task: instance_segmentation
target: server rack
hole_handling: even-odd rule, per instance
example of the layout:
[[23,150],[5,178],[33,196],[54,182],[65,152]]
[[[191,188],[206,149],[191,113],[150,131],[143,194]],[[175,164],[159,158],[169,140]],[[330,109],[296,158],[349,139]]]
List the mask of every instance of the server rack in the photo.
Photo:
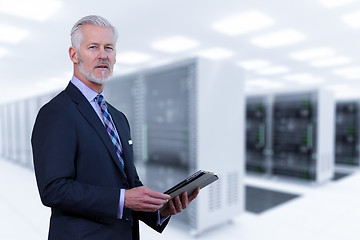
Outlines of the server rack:
[[15,102],[12,102],[8,104],[6,116],[7,116],[7,125],[8,137],[7,139],[8,143],[7,145],[8,149],[6,158],[11,161],[14,162],[16,162],[17,156],[15,148],[16,146],[16,136],[17,131],[15,123]]
[[[334,144],[335,108],[333,97],[331,93],[323,89],[290,90],[287,93],[275,92],[263,94],[263,97],[268,99],[270,112],[266,121],[269,135],[268,140],[269,148],[267,152],[270,158],[267,171],[269,172],[269,176],[279,176],[305,180],[311,182],[321,183],[330,180],[334,174]],[[247,156],[252,156],[251,151],[247,151]],[[252,140],[247,140],[249,144]]]
[[312,91],[296,93],[280,94],[275,94],[273,108],[274,114],[273,127],[273,164],[272,171],[274,175],[287,176],[313,181],[318,183],[330,180],[334,174],[334,156],[333,152],[334,146],[334,127],[335,107],[332,94],[322,89],[318,89]]
[[143,87],[141,86],[141,82],[139,78],[139,74],[131,74],[127,76],[118,77],[114,77],[106,86],[104,91],[106,100],[116,108],[124,113],[128,119],[131,130],[132,138],[133,142],[134,156],[134,160],[138,166],[139,164],[138,171],[143,172],[142,164],[143,148],[142,142],[143,136],[143,131],[141,128],[143,120],[144,111],[142,101],[143,91]]
[[246,98],[246,170],[249,172],[254,172],[262,174],[269,174],[270,165],[271,163],[269,153],[270,144],[269,137],[269,116],[270,112],[269,105],[269,99],[265,96],[250,96]]
[[16,102],[16,109],[15,122],[17,130],[16,142],[17,148],[16,147],[17,155],[17,163],[23,166],[27,166],[27,158],[25,149],[27,144],[30,140],[26,134],[26,121],[27,119],[26,114],[25,101],[21,100]]
[[306,94],[290,95],[276,96],[274,101],[273,142],[274,158],[272,171],[274,175],[284,175],[313,180],[316,180],[316,150],[317,146],[316,141],[317,136],[316,133],[317,126],[316,117],[316,100],[310,94],[304,93]]
[[20,147],[18,143],[17,145],[17,140],[21,131],[21,125],[19,130],[16,124],[19,124],[18,107],[18,102],[12,102],[7,104],[2,104],[0,111],[0,118],[1,124],[0,122],[1,142],[0,140],[1,146],[1,156],[2,158],[13,162],[18,163],[20,159],[20,153],[19,155]]
[[[136,106],[143,111],[135,112],[133,129],[142,129],[136,144],[141,145],[141,151],[138,155],[146,168],[145,175],[141,177],[146,185],[155,190],[163,192],[198,169],[214,171],[221,179],[203,190],[198,197],[182,214],[175,216],[174,220],[187,226],[193,234],[199,234],[204,230],[228,221],[243,211],[244,207],[243,167],[244,163],[244,135],[243,131],[245,116],[242,74],[237,67],[226,63],[213,62],[203,59],[190,59],[156,68],[143,70],[133,74],[133,90],[127,88],[128,84],[121,84],[128,76],[114,78],[113,87],[116,79],[119,88],[124,88],[128,91],[133,91],[137,93],[132,96]],[[107,92],[107,96],[112,93]]]
[[335,149],[335,162],[337,166],[356,167],[360,167],[359,150],[359,125],[360,117],[359,113],[360,101],[352,100],[346,101],[338,101],[336,104],[336,122]]
[[1,158],[5,158],[7,149],[6,144],[6,136],[7,138],[6,129],[6,119],[5,108],[6,108],[5,104],[1,104],[3,105],[0,105],[0,156]]
[[36,117],[38,113],[41,106],[38,97],[33,97],[35,98],[30,98],[25,100],[26,116],[27,121],[25,123],[25,131],[27,142],[24,149],[26,157],[26,162],[25,167],[31,169],[33,169],[33,159],[32,155],[31,136],[33,127],[35,123]]
[[31,142],[31,135],[36,116],[40,108],[53,97],[55,96],[55,93],[48,93],[36,97],[3,104],[0,109],[0,143],[1,157],[6,160],[11,161],[16,164],[23,166],[30,169],[33,169]]
[[[145,136],[144,140],[145,152],[144,159],[146,163],[147,175],[147,181],[150,187],[162,191],[177,183],[181,179],[185,178],[191,170],[195,170],[196,166],[196,162],[195,149],[190,147],[195,144],[195,119],[191,119],[190,108],[189,94],[194,88],[194,82],[191,78],[194,70],[194,66],[188,65],[178,67],[160,70],[155,70],[144,73],[145,97],[145,123],[144,121]],[[157,177],[160,172],[162,177]],[[187,216],[184,213],[181,217]]]

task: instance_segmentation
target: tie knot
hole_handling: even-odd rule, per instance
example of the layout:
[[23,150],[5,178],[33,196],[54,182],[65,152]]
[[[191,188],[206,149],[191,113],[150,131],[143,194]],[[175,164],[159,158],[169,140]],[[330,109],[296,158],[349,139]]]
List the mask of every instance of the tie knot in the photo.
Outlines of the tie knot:
[[104,104],[105,102],[104,97],[103,96],[99,94],[99,95],[96,96],[95,99],[100,106]]

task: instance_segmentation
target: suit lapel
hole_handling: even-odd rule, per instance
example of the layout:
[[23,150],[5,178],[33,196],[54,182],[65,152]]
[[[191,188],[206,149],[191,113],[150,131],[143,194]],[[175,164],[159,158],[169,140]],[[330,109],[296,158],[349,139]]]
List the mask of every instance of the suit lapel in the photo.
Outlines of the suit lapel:
[[104,126],[96,113],[88,101],[78,89],[70,82],[68,86],[65,91],[66,91],[75,103],[77,103],[77,107],[79,111],[94,129],[97,133],[106,147],[111,156],[113,160],[122,172],[122,169],[118,158],[114,149],[114,146]]
[[125,171],[130,184],[133,185],[134,176],[133,173],[134,173],[133,168],[134,168],[133,159],[130,147],[128,141],[132,139],[130,139],[130,134],[128,133],[129,129],[125,121],[116,111],[111,105],[107,103],[109,111],[119,135],[122,146],[124,164],[125,166]]

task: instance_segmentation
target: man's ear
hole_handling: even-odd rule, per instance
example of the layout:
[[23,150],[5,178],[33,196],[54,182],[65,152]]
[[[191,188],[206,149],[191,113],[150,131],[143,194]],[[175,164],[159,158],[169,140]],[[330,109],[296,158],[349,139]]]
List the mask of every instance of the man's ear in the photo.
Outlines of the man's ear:
[[79,62],[78,54],[77,51],[76,47],[72,46],[69,49],[69,54],[70,58],[73,63],[78,64]]

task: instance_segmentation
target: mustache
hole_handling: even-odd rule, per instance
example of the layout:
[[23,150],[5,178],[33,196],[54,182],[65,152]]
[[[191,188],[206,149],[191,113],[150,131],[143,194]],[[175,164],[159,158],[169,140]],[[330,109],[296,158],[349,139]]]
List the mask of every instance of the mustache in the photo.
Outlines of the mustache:
[[93,68],[94,69],[100,67],[104,67],[104,66],[108,68],[109,69],[111,69],[110,63],[106,60],[102,60],[98,62]]

